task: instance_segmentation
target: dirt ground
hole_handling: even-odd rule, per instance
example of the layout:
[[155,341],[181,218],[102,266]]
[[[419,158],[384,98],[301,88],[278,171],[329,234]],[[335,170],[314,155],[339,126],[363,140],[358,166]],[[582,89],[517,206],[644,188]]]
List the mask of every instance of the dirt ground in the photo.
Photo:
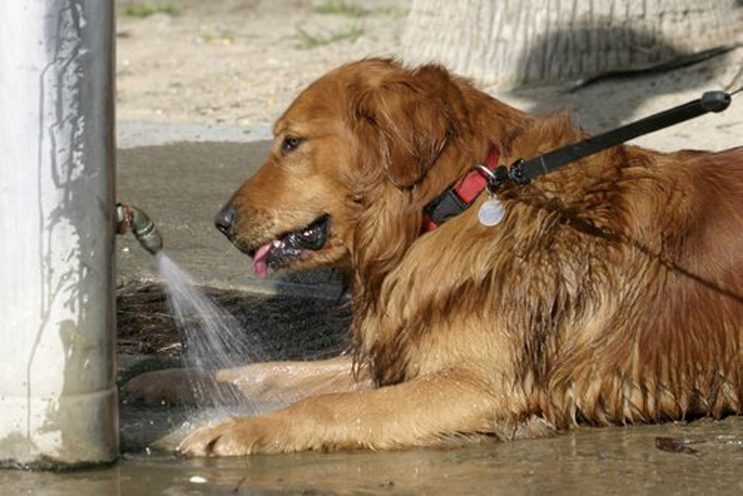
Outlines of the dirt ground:
[[[117,117],[122,120],[155,123],[223,124],[267,128],[278,117],[302,88],[332,68],[368,56],[398,56],[411,0],[118,0],[117,52]],[[577,123],[593,133],[697,98],[708,89],[735,88],[743,85],[743,47],[729,53],[693,66],[659,74],[653,73],[634,78],[605,81],[574,93],[566,91],[574,82],[508,90],[488,86],[483,89],[512,105],[531,112],[543,112],[561,108],[571,109]],[[739,96],[727,112],[704,118],[640,139],[636,143],[664,150],[688,147],[719,149],[740,145],[743,134],[743,99]],[[743,28],[737,40],[729,40],[730,44],[743,42]]]
[[409,4],[405,1],[368,0],[356,3],[357,8],[331,7],[348,4],[302,0],[229,0],[213,1],[191,0],[119,0],[117,23],[117,115],[119,119],[159,122],[218,123],[246,125],[267,125],[275,120],[302,88],[327,71],[343,63],[371,55],[393,56],[399,45]]

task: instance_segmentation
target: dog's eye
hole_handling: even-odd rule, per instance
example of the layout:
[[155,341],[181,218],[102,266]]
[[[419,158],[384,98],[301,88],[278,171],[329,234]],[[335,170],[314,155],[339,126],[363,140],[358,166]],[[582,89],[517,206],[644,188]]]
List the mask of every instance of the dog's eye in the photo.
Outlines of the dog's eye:
[[281,146],[281,151],[282,155],[286,155],[294,151],[304,140],[303,138],[289,136],[284,139]]

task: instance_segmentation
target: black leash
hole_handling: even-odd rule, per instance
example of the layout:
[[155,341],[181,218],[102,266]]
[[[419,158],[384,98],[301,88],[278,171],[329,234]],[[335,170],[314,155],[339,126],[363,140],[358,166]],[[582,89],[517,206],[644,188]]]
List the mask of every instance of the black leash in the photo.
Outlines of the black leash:
[[701,98],[647,117],[613,130],[603,133],[580,142],[568,145],[528,160],[519,159],[509,167],[500,166],[488,177],[488,190],[492,193],[496,193],[498,189],[509,181],[521,186],[528,184],[532,179],[565,165],[638,137],[711,112],[722,112],[730,105],[732,96],[742,90],[742,88],[731,94],[723,91],[710,91],[703,94]]

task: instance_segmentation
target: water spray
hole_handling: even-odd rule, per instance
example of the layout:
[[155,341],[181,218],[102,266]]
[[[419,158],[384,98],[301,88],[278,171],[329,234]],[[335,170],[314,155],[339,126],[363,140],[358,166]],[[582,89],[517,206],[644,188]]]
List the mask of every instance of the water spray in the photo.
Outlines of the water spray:
[[117,213],[117,234],[124,234],[130,230],[135,237],[146,251],[155,256],[163,248],[163,239],[154,223],[147,214],[140,209],[131,205],[118,203],[116,211]]

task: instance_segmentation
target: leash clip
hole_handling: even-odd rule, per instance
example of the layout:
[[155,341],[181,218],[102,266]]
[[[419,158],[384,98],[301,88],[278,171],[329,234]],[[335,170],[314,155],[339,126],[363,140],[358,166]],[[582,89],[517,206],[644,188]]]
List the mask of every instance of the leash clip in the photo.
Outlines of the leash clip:
[[488,192],[492,195],[496,194],[499,189],[509,180],[520,186],[525,186],[530,182],[529,178],[525,176],[523,168],[524,160],[520,158],[509,167],[503,166],[499,166],[493,171],[481,165],[474,167],[486,176],[486,185]]
[[508,171],[508,178],[520,186],[525,186],[530,182],[529,178],[525,176],[523,166],[525,162],[524,159],[520,158],[512,164]]
[[486,179],[486,188],[489,194],[492,195],[497,194],[498,189],[509,179],[508,170],[505,166],[499,166],[492,170],[482,165],[478,165],[473,167],[484,174]]

